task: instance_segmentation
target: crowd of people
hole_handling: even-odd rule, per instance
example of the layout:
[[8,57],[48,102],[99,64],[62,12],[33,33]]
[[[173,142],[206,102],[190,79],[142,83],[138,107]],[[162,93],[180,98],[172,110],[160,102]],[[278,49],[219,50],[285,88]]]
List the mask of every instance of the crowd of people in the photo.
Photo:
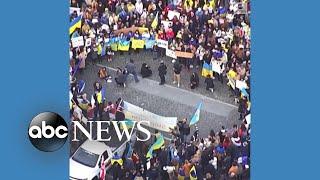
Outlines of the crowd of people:
[[[146,165],[148,161],[145,157],[147,146],[140,144],[139,152],[134,152],[131,157],[123,159],[123,165],[115,164],[113,168],[114,176],[120,179],[171,179],[218,179],[223,178],[240,179],[247,176],[249,170],[250,148],[250,128],[246,118],[250,113],[250,8],[250,2],[246,0],[109,0],[71,0],[70,5],[73,10],[70,14],[70,23],[80,18],[80,26],[70,31],[70,109],[72,120],[81,120],[85,118],[91,120],[97,120],[110,115],[119,120],[123,119],[122,109],[119,105],[120,101],[113,103],[104,98],[102,84],[94,82],[94,93],[89,101],[87,94],[83,92],[84,82],[77,80],[75,74],[82,71],[87,65],[106,60],[110,62],[114,60],[115,51],[119,51],[121,55],[125,53],[139,52],[139,48],[134,48],[131,41],[128,50],[112,47],[113,41],[148,40],[162,40],[168,42],[167,48],[160,47],[155,42],[150,49],[154,60],[166,55],[166,49],[194,54],[191,58],[177,56],[173,62],[173,83],[180,87],[182,70],[197,68],[201,70],[191,72],[189,87],[192,89],[199,88],[199,83],[202,75],[205,79],[206,90],[214,92],[214,78],[223,83],[226,78],[230,89],[235,96],[239,107],[241,125],[227,130],[224,126],[218,133],[211,131],[208,137],[198,137],[198,130],[190,134],[190,128],[185,120],[179,121],[176,128],[172,130],[173,139],[163,148],[156,151],[154,157],[149,160],[150,168]],[[132,74],[136,83],[139,82],[137,70],[134,62],[131,58],[129,63],[124,67],[118,67],[116,77],[111,77],[106,68],[101,68],[98,73],[99,78],[108,82],[115,81],[117,85],[125,87],[128,74]],[[166,84],[167,67],[165,62],[161,60],[157,69],[161,85]],[[144,63],[139,71],[143,78],[154,75],[148,64]],[[79,46],[73,44],[72,39],[81,36],[85,43]],[[120,30],[132,27],[142,27],[138,30],[125,32]],[[208,74],[200,71],[207,65],[212,68]],[[246,85],[238,86],[236,82]],[[144,49],[148,49],[145,45]]]
[[172,139],[160,148],[153,152],[152,158],[146,158],[147,150],[151,147],[143,142],[136,142],[132,151],[128,157],[128,153],[123,154],[121,163],[113,162],[110,173],[114,179],[125,179],[129,180],[136,179],[168,180],[199,179],[214,180],[219,179],[236,180],[249,179],[250,175],[250,129],[249,125],[245,120],[240,126],[236,125],[229,129],[222,126],[220,131],[216,133],[212,129],[206,138],[199,138],[197,129],[190,135],[190,127],[187,123],[187,118],[177,122],[177,126],[171,131]]

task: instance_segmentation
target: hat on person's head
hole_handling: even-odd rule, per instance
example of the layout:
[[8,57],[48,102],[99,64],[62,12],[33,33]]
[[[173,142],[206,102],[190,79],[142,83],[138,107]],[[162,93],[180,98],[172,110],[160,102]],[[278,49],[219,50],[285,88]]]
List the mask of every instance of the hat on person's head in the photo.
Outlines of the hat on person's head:
[[162,64],[164,64],[164,61],[162,60],[159,62]]

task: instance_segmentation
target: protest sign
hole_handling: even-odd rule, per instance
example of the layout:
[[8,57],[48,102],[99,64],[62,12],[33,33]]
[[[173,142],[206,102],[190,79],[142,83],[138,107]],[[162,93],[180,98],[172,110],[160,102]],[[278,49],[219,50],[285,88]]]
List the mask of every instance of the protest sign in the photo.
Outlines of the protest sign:
[[145,40],[145,43],[146,49],[152,49],[156,41],[154,40]]
[[130,41],[126,41],[122,40],[124,41],[119,41],[118,46],[118,50],[123,51],[129,51]]
[[152,128],[162,131],[166,132],[170,132],[170,128],[173,129],[176,125],[177,121],[177,117],[166,117],[158,115],[141,108],[130,103],[124,101],[124,112],[126,119],[133,121],[139,122],[142,121],[147,121],[151,123],[147,124],[143,124],[145,125]]
[[176,59],[177,59],[177,55],[176,57],[175,51],[172,50],[167,48],[166,51],[166,56]]
[[87,38],[85,42],[85,46],[87,47],[91,46],[91,38]]
[[241,90],[242,89],[248,89],[247,83],[244,81],[236,80],[236,87]]
[[180,13],[178,12],[169,10],[168,12],[168,16],[169,20],[171,20],[175,17],[173,16],[177,16],[178,20],[180,17]]
[[144,40],[134,39],[132,41],[132,48],[134,49],[138,49],[136,48],[140,49],[143,49],[144,47],[145,41]]
[[76,37],[71,39],[72,45],[72,47],[75,47],[73,48],[77,47],[84,46],[84,41],[83,36],[78,36],[80,37]]
[[124,28],[119,30],[115,30],[114,33],[116,35],[120,34],[121,33],[128,34],[130,31],[134,33],[134,32],[140,28],[137,27],[133,27],[129,28]]
[[110,44],[112,51],[117,51],[118,49],[118,43],[115,42]]
[[217,72],[215,73],[221,74],[222,70],[221,67],[221,63],[218,61],[213,61],[211,62],[212,66],[212,71]]
[[159,39],[157,39],[156,42],[157,42],[157,46],[163,48],[167,49],[168,47],[168,41],[163,40]]
[[146,32],[149,32],[149,29],[147,28],[142,27],[138,27],[138,30],[140,34],[142,34]]
[[178,57],[189,58],[193,58],[194,54],[190,52],[175,51],[176,56]]

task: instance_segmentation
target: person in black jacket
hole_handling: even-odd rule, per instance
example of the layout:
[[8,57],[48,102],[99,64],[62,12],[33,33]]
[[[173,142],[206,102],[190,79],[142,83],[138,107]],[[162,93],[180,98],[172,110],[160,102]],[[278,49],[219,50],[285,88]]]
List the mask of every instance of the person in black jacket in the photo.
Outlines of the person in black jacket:
[[159,85],[163,85],[165,82],[165,76],[167,72],[167,67],[162,60],[159,67],[158,66],[159,75],[161,80],[159,84]]
[[148,77],[152,75],[152,71],[149,66],[145,63],[143,63],[141,67],[141,72],[140,72],[142,76],[142,78],[144,78]]
[[119,68],[118,68],[117,72],[117,76],[115,77],[115,81],[119,87],[120,86],[124,87],[127,85],[125,84],[127,77],[127,73],[126,71]]
[[182,70],[182,65],[178,62],[180,61],[176,61],[175,59],[173,67],[174,75],[174,79],[173,84],[177,83],[178,87],[180,87],[180,82],[181,78],[180,74]]
[[212,92],[214,91],[214,85],[213,80],[210,75],[208,75],[205,80],[206,86],[206,90],[210,91],[209,90]]
[[190,78],[190,88],[192,89],[196,89],[194,88],[198,87],[199,83],[199,77],[197,73],[193,72]]

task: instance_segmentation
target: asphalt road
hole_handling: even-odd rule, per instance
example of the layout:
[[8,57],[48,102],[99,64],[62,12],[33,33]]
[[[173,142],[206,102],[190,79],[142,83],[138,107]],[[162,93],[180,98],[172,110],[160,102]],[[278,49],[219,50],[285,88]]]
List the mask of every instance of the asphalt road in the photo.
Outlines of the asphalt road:
[[[78,80],[82,79],[87,83],[84,91],[90,97],[93,92],[93,85],[96,80],[106,87],[106,95],[107,101],[115,101],[118,97],[122,97],[124,100],[141,107],[156,114],[164,116],[178,117],[178,119],[186,118],[190,119],[195,111],[197,103],[201,101],[205,103],[201,111],[201,119],[198,124],[197,124],[200,130],[200,137],[206,137],[212,128],[216,133],[223,126],[230,127],[234,124],[239,124],[238,117],[237,107],[234,103],[233,98],[226,84],[222,84],[216,80],[215,92],[213,93],[206,91],[204,87],[204,78],[200,78],[200,86],[194,90],[189,89],[188,84],[190,75],[192,71],[200,71],[200,69],[195,69],[188,71],[187,69],[183,69],[182,74],[182,80],[181,87],[179,88],[172,84],[171,78],[173,73],[171,59],[166,57],[162,58],[168,67],[167,80],[168,83],[164,86],[159,86],[158,84],[159,78],[156,70],[159,64],[160,60],[152,61],[152,54],[149,52],[142,51],[139,53],[132,53],[129,57],[128,53],[123,55],[115,54],[113,62],[109,62],[103,60],[94,64],[87,62],[86,68],[81,71],[77,72],[76,76]],[[134,59],[137,67],[137,71],[139,71],[142,63],[145,62],[150,65],[154,75],[147,79],[143,79],[139,76],[140,82],[136,84],[131,76],[127,79],[127,88],[118,87],[114,81],[111,83],[107,83],[99,79],[97,75],[98,70],[103,66],[108,67],[108,72],[113,77],[115,76],[115,72],[111,69],[118,67],[124,67],[130,58]]]

